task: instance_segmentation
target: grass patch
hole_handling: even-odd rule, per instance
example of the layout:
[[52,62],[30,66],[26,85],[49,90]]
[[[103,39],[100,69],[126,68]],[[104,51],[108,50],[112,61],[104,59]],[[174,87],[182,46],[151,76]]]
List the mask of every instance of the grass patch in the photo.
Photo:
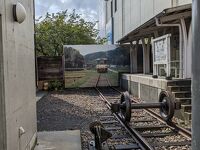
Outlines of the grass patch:
[[65,74],[65,88],[76,88],[80,87],[90,79],[92,78],[90,77],[94,77],[98,76],[98,72],[97,74],[96,70],[84,70],[80,71],[66,71]]

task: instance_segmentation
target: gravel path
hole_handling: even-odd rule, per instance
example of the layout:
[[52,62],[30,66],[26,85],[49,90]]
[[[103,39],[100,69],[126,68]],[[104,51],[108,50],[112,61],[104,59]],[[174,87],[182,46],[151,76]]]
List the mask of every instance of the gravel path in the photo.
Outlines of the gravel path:
[[99,119],[100,116],[109,113],[109,111],[105,106],[105,105],[101,100],[94,89],[79,89],[75,90],[73,89],[69,89],[62,92],[52,92],[37,102],[37,117],[38,131],[55,131],[70,130],[74,130],[78,129],[81,130],[82,146],[83,149],[87,149],[88,141],[89,139],[93,138],[93,137],[88,128],[90,123]]
[[[88,141],[93,139],[93,136],[89,130],[89,124],[94,121],[100,121],[102,116],[111,115],[110,111],[105,107],[105,105],[97,94],[97,92],[92,88],[83,88],[81,89],[70,89],[60,92],[51,92],[46,96],[37,102],[37,115],[38,131],[52,131],[75,130],[81,130],[82,148],[84,150],[88,149]],[[185,138],[181,136],[171,136],[163,138],[150,138],[147,140],[151,143],[158,142],[174,141],[182,139],[184,142]],[[148,116],[146,112],[142,111],[134,111],[133,114],[135,119],[132,119],[132,121],[140,119],[144,119]],[[179,148],[170,146],[166,149],[176,150],[183,149],[191,149],[191,146],[183,146]],[[145,124],[143,123],[137,122],[133,124],[139,126]],[[159,149],[164,149],[167,147],[157,147],[156,149],[161,150]],[[113,143],[112,138],[107,141]],[[128,142],[127,140],[123,141],[122,139],[122,143]],[[147,122],[145,123],[149,125],[151,123]],[[146,133],[150,132],[151,131],[146,131]],[[162,132],[168,132],[167,130]],[[159,122],[156,124],[160,124]],[[145,133],[145,131],[142,132]]]

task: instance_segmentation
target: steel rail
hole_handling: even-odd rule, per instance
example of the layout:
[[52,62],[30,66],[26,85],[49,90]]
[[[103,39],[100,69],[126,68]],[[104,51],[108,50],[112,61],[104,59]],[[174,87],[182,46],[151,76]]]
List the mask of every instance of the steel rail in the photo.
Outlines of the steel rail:
[[[99,82],[102,75],[100,72],[99,75],[97,79],[97,81],[95,87],[98,87]],[[106,79],[106,81],[109,87],[111,87],[111,84],[109,80],[108,79],[107,75],[105,75]]]
[[96,81],[95,87],[97,87],[101,76],[101,75],[100,73],[97,79],[97,83]]
[[[146,150],[154,150],[154,148],[147,142],[145,138],[144,138],[134,129],[128,126],[128,124],[127,124],[122,121],[120,116],[118,115],[120,114],[114,113],[113,114],[120,123],[126,130],[130,135],[139,145],[141,149]],[[95,88],[97,92],[98,92],[100,97],[104,102],[111,111],[111,104],[102,93],[96,86]]]
[[[147,145],[146,149],[150,149],[153,150],[153,147],[134,129],[133,129],[127,125],[129,124],[124,123],[121,119],[121,118],[118,113],[113,113],[114,115],[126,129],[135,141],[139,141],[137,142],[144,144],[142,145]],[[167,126],[173,130],[174,130],[178,133],[190,140],[192,139],[192,133],[189,131],[181,127],[176,125],[175,123],[171,122],[167,122]],[[147,113],[157,119],[163,123],[166,123],[160,115],[149,109],[144,109]],[[97,84],[95,88],[99,94],[99,95],[101,98],[105,103],[110,110],[111,108],[111,104],[105,97],[98,88],[98,84]],[[117,92],[121,94],[122,92],[114,87],[112,87],[107,77],[106,78],[108,83],[110,88],[111,88]],[[140,103],[132,99],[130,100],[135,103]],[[99,83],[99,82],[101,75],[100,75],[98,79],[97,83]],[[135,139],[136,138],[138,139]]]
[[[187,130],[182,127],[179,126],[172,122],[167,122],[168,127],[172,129],[175,129],[178,133],[191,140],[192,138],[192,134],[191,132]],[[162,118],[160,115],[149,109],[144,109],[147,113],[154,117],[163,123],[166,123]],[[117,89],[113,87],[111,87],[111,88],[120,93],[123,93]],[[137,100],[132,99],[131,98],[132,102],[136,103],[140,103],[136,101]]]
[[[167,122],[167,124],[171,129],[175,129],[178,133],[191,140],[192,138],[192,133],[189,131],[180,126],[176,125],[175,123],[171,121],[172,122]],[[160,121],[164,123],[166,123],[159,114],[158,114],[151,110],[147,109],[146,108],[146,112],[153,116]]]

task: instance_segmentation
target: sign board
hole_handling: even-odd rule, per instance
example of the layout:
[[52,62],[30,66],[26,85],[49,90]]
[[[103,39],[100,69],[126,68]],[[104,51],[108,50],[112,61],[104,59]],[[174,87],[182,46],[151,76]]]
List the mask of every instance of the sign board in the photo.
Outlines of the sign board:
[[158,65],[164,65],[166,66],[165,70],[168,77],[170,74],[170,60],[171,62],[170,57],[170,40],[171,34],[167,34],[167,35],[162,36],[152,40],[153,59],[154,69],[153,68],[154,72],[154,75],[158,75]]
[[168,63],[168,59],[170,51],[170,38],[168,38],[172,35],[167,34],[169,35],[165,35],[161,37],[157,38],[153,40],[152,39],[153,50],[154,64],[166,64]]
[[108,86],[119,86],[119,74],[122,72],[129,72],[130,64],[130,50],[128,46],[108,45],[64,45],[65,67],[65,88],[81,88],[85,87]]

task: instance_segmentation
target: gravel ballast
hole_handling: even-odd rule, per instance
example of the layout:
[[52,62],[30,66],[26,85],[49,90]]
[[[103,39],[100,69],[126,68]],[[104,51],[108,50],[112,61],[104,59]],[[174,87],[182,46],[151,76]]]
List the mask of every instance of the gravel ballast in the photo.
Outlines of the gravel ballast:
[[47,95],[37,102],[37,117],[38,131],[52,131],[75,130],[81,130],[82,147],[83,149],[87,149],[88,141],[89,140],[93,138],[93,136],[89,130],[89,125],[91,122],[99,120],[100,116],[110,113],[111,112],[107,109],[95,90],[91,88],[92,89],[70,89],[60,92],[51,92]]

